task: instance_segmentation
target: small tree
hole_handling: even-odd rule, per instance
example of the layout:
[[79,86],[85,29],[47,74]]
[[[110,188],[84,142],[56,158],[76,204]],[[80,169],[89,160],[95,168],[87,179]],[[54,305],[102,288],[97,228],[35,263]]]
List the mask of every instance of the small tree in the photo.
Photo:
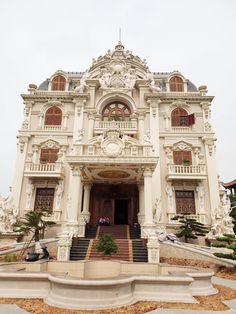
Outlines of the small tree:
[[21,218],[16,221],[13,225],[13,229],[15,232],[19,232],[24,234],[27,235],[32,232],[32,236],[31,241],[35,240],[35,242],[37,242],[44,237],[44,233],[47,227],[51,227],[56,224],[55,223],[55,222],[45,220],[45,219],[48,215],[47,213],[43,212],[28,211],[30,212],[26,213],[24,218]]
[[205,236],[208,232],[209,230],[201,223],[196,221],[196,219],[190,218],[186,217],[188,216],[180,215],[178,215],[174,217],[173,216],[172,220],[178,220],[179,224],[180,222],[181,224],[179,227],[180,231],[175,235],[179,238],[184,237],[185,241],[185,243],[188,243],[188,240],[191,239],[196,239],[200,236]]
[[100,238],[96,247],[96,248],[98,252],[102,252],[105,255],[111,255],[112,253],[116,253],[118,251],[118,247],[114,240],[114,239],[113,235],[107,234],[105,234]]

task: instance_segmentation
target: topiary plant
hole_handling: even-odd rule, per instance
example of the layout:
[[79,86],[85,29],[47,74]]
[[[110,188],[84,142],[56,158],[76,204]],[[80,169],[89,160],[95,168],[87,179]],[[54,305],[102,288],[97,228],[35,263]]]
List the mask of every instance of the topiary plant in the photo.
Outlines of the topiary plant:
[[98,252],[102,252],[105,255],[111,255],[112,253],[116,253],[118,251],[118,247],[114,240],[114,239],[113,235],[107,234],[105,234],[100,238],[96,247],[96,248]]

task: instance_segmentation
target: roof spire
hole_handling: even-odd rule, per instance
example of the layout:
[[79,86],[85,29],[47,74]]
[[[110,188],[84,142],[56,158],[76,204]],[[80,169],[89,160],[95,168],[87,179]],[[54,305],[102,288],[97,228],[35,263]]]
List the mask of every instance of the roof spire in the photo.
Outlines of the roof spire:
[[121,42],[121,28],[119,28],[119,42]]

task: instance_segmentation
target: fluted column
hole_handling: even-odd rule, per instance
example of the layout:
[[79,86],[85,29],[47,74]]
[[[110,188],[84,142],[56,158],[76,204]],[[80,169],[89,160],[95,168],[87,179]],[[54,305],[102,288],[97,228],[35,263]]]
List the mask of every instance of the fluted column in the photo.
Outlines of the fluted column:
[[144,168],[143,172],[144,180],[144,209],[145,217],[144,224],[147,225],[153,225],[153,221],[152,198],[152,175],[153,171],[152,169],[147,167],[148,168]]
[[92,185],[91,183],[85,183],[84,186],[84,194],[83,205],[83,209],[82,214],[83,214],[85,219],[87,223],[89,222],[90,214],[89,210],[90,198],[90,193]]

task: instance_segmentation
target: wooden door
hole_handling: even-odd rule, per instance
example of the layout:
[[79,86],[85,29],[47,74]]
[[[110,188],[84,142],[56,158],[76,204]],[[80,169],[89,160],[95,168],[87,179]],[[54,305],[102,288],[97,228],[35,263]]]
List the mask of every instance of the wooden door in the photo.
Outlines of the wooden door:
[[105,216],[109,218],[111,224],[114,224],[114,200],[112,199],[103,199],[102,202],[102,206],[100,210],[100,216]]

